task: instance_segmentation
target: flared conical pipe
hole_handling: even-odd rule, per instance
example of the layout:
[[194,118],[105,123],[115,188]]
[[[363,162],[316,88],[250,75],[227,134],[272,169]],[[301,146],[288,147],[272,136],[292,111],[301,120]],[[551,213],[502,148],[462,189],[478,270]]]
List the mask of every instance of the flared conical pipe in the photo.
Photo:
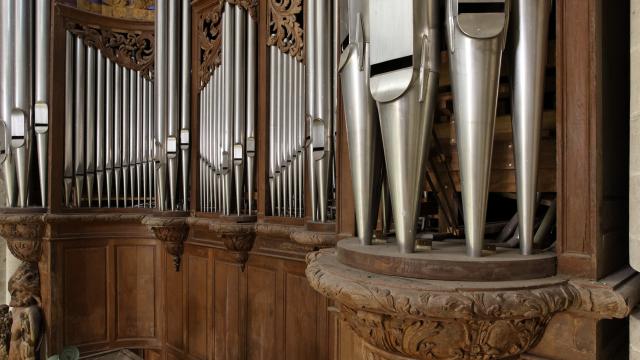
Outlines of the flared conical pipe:
[[[371,57],[372,71],[370,82],[371,93],[378,105],[379,118],[384,149],[388,183],[390,188],[393,215],[395,224],[397,245],[401,253],[415,252],[416,226],[420,201],[426,170],[436,97],[438,88],[440,51],[438,22],[438,1],[404,0],[397,3],[377,1],[370,4]],[[380,69],[380,64],[392,64],[385,66]]]
[[549,22],[552,0],[513,0],[512,28],[513,54],[512,97],[512,119],[516,174],[517,201],[521,252],[524,255],[531,255],[533,251],[534,229],[534,221],[536,206],[536,186],[538,175],[538,165],[541,127],[543,112],[544,82],[547,59],[547,41]]
[[[382,143],[376,105],[369,91],[369,66],[368,45],[353,42],[343,52],[339,68],[340,73],[345,113],[349,155],[350,159],[357,234],[362,245],[371,245],[380,201],[382,170]],[[365,49],[362,53],[357,49]]]
[[[454,98],[454,109],[460,169],[464,222],[468,256],[481,257],[484,241],[484,235],[490,176],[492,151],[499,82],[500,68],[506,33],[508,18],[508,0],[477,4],[473,9],[474,13],[459,12],[459,6],[469,1],[447,0],[447,24],[451,81]],[[504,4],[503,12],[484,12],[481,6],[490,6],[494,9],[496,4]]]

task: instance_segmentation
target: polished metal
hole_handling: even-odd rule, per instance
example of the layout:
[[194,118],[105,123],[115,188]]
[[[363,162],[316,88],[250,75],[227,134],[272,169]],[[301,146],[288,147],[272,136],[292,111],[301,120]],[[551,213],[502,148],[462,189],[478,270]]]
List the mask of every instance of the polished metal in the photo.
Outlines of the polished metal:
[[35,100],[33,113],[36,142],[37,163],[38,169],[41,206],[45,207],[47,203],[48,147],[49,114],[48,103],[48,65],[50,25],[50,0],[36,0],[35,5],[36,22],[35,29]]
[[223,119],[224,124],[223,129],[222,163],[223,179],[224,215],[230,215],[232,210],[232,194],[233,184],[232,157],[233,129],[234,111],[233,90],[235,86],[234,79],[234,71],[236,64],[234,53],[235,43],[234,35],[236,6],[226,2],[225,6],[223,22],[223,33],[222,66],[224,77],[224,107],[225,111]]
[[[73,167],[73,140],[74,118],[74,103],[75,81],[75,40],[72,34],[66,31],[65,66],[65,125],[64,138],[65,142],[64,151],[64,192],[65,206],[70,207],[72,196],[74,168]],[[5,162],[5,172],[7,167]],[[3,16],[3,21],[6,19]]]
[[122,73],[122,155],[122,160],[121,165],[123,189],[123,199],[122,204],[125,209],[128,205],[129,197],[131,194],[129,187],[130,183],[130,147],[131,119],[131,111],[132,103],[130,83],[131,82],[129,69],[123,68]]
[[114,139],[115,123],[114,106],[115,102],[114,87],[114,65],[110,58],[106,58],[106,73],[105,77],[106,81],[106,89],[105,102],[106,106],[105,111],[105,134],[106,152],[105,156],[106,194],[106,204],[107,208],[111,208],[112,194],[114,183],[113,172],[114,174]]
[[275,182],[276,166],[276,134],[277,130],[276,115],[276,84],[278,80],[277,75],[277,66],[278,48],[272,45],[269,49],[269,138],[268,142],[269,146],[269,189],[271,216],[276,216],[276,186]]
[[[446,8],[447,19],[446,23],[452,88],[455,100],[454,109],[456,124],[457,144],[459,157],[465,231],[468,256],[481,257],[484,241],[484,235],[490,175],[493,140],[501,63],[508,25],[510,0],[493,0],[480,3],[469,0],[448,0]],[[459,4],[476,3],[471,12],[459,13]],[[504,12],[488,12],[484,10],[487,5],[493,10],[496,4],[504,4]],[[395,190],[391,181],[392,193]],[[396,232],[399,225],[396,220]],[[396,201],[392,201],[395,209]]]
[[283,97],[283,63],[282,65],[283,54],[278,49],[276,52],[276,74],[275,78],[276,82],[275,111],[275,173],[274,175],[275,179],[277,211],[277,216],[282,216],[283,202],[282,196],[281,159],[281,145],[282,141],[281,137],[282,117],[283,119],[282,112],[281,100]]
[[141,208],[143,201],[143,188],[142,184],[143,178],[142,169],[143,153],[144,115],[144,86],[143,79],[140,73],[136,71],[136,91],[137,95],[136,116],[136,150],[135,159],[136,181],[136,186],[137,206]]
[[143,109],[142,120],[142,135],[141,133],[142,141],[141,167],[142,179],[142,205],[145,209],[150,204],[149,195],[150,190],[148,185],[149,181],[149,142],[150,103],[149,98],[150,92],[149,81],[144,78],[142,78],[143,103],[142,104]]
[[304,179],[306,159],[305,146],[306,141],[305,132],[306,117],[305,114],[305,67],[302,63],[298,63],[299,84],[298,85],[299,92],[298,97],[299,101],[298,102],[299,108],[297,114],[298,131],[297,134],[297,146],[298,152],[297,157],[299,162],[298,171],[298,199],[299,217],[303,217],[305,212],[304,211],[305,202]]
[[281,76],[282,80],[282,95],[280,99],[281,115],[280,138],[279,144],[280,144],[281,181],[282,185],[282,196],[283,216],[288,216],[290,203],[289,200],[289,186],[291,183],[289,178],[288,159],[288,146],[289,114],[290,86],[289,70],[291,61],[289,56],[283,53],[282,54],[282,72]]
[[85,169],[86,179],[87,201],[88,207],[92,207],[93,194],[93,190],[95,178],[96,142],[96,83],[97,51],[93,46],[88,46],[86,54],[86,64],[87,68],[86,79],[86,112],[85,117],[86,121],[85,125],[86,133],[86,160]]
[[244,191],[245,144],[246,132],[246,71],[247,51],[246,32],[247,22],[246,11],[240,7],[236,7],[235,11],[234,28],[234,59],[235,63],[234,70],[234,81],[233,94],[234,100],[233,109],[233,118],[234,122],[233,131],[233,164],[235,196],[235,208],[237,215],[241,215],[243,211]]
[[86,82],[86,48],[83,42],[82,38],[77,37],[75,40],[75,112],[74,116],[75,122],[74,128],[75,132],[74,145],[75,143],[74,165],[75,184],[76,196],[76,206],[80,207],[82,202],[85,168],[85,120],[86,114],[85,110]]
[[180,18],[179,11],[180,2],[175,0],[171,0],[168,6],[168,43],[167,47],[168,61],[168,66],[167,98],[168,100],[167,105],[168,117],[166,153],[167,158],[169,182],[169,190],[170,210],[176,210],[178,201],[178,174],[179,170],[178,165],[178,139],[180,107],[179,101],[180,99],[180,48],[179,37],[181,29],[179,25]]
[[32,26],[33,3],[29,1],[16,1],[14,19],[15,23],[13,56],[14,72],[14,99],[10,125],[11,141],[11,150],[15,157],[18,191],[18,207],[24,207],[28,206],[28,194],[32,140],[31,132],[33,127],[32,120],[32,64],[33,47],[32,38],[33,33]]
[[169,55],[167,45],[168,35],[168,3],[171,0],[157,0],[156,5],[155,38],[156,43],[155,48],[155,80],[154,84],[155,104],[155,137],[153,147],[154,149],[153,156],[155,164],[154,170],[155,172],[154,177],[156,185],[156,208],[160,211],[166,211],[166,183],[167,179],[166,160],[166,143],[168,108],[167,109],[168,74],[167,59]]
[[311,135],[312,123],[317,113],[316,98],[317,93],[315,72],[316,64],[316,55],[317,47],[315,34],[316,30],[317,13],[313,2],[307,1],[305,4],[304,18],[305,30],[305,53],[306,65],[305,72],[306,76],[305,93],[306,112],[305,117],[306,133],[306,151],[307,157],[306,166],[309,172],[309,187],[311,214],[312,221],[317,221],[318,217],[317,205],[318,203],[316,189],[316,176],[314,168],[313,153],[313,148]]
[[536,185],[538,177],[538,163],[540,147],[540,135],[543,113],[544,83],[547,58],[547,40],[552,0],[513,0],[512,28],[513,58],[512,63],[514,67],[512,78],[512,117],[514,149],[516,172],[516,181],[520,243],[522,255],[529,255],[533,254],[535,212],[536,208]]
[[105,154],[107,150],[105,134],[105,94],[107,86],[105,81],[106,69],[106,59],[102,53],[98,52],[97,59],[96,95],[96,152],[96,173],[97,201],[98,207],[103,207],[104,181],[105,159]]
[[[370,81],[371,94],[377,103],[388,179],[393,207],[397,244],[401,253],[410,253],[415,251],[416,225],[427,162],[435,104],[438,88],[440,50],[439,37],[438,1],[433,0],[401,0],[393,2],[374,0],[369,3],[371,76]],[[382,65],[389,65],[380,70],[375,70]]]
[[247,82],[246,87],[247,91],[246,98],[246,157],[247,213],[251,216],[254,212],[255,175],[256,159],[256,131],[257,89],[257,74],[258,48],[257,21],[251,18],[250,14],[246,11],[247,35]]
[[[15,47],[14,30],[15,19],[13,15],[15,6],[15,1],[1,1],[0,6],[0,84],[0,124],[3,131],[0,134],[3,146],[4,154],[0,154],[0,160],[2,167],[7,199],[6,203],[8,207],[15,207],[17,203],[17,196],[18,196],[15,161],[10,144],[11,140],[11,112],[13,108],[14,90],[14,67],[13,52]],[[67,33],[67,54],[71,51],[71,59],[67,58],[66,65],[73,64],[73,39],[69,33]],[[72,161],[72,150],[71,155],[65,158],[65,176],[67,168],[67,158],[70,163],[68,168],[71,172],[70,178],[73,176]],[[69,184],[65,177],[65,185],[70,194],[73,180]],[[71,46],[68,45],[69,37],[71,37]]]
[[115,63],[114,103],[114,143],[113,147],[114,169],[114,199],[116,209],[120,206],[121,193],[122,157],[123,140],[122,133],[122,116],[123,112],[122,91],[122,84],[123,70],[121,66]]
[[183,210],[188,210],[188,198],[189,181],[190,157],[190,134],[191,88],[191,0],[182,0],[181,17],[181,80],[181,110],[180,119],[181,123],[180,138],[181,159],[182,179],[181,177],[182,187],[182,192]]

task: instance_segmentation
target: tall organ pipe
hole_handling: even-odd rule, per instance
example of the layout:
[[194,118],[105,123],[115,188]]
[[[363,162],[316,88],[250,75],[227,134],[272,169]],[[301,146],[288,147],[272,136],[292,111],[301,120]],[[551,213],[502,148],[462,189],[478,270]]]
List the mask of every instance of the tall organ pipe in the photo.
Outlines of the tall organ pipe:
[[[451,80],[454,99],[454,111],[456,118],[457,145],[459,155],[464,222],[468,256],[481,257],[483,245],[490,175],[493,140],[498,93],[500,68],[508,24],[509,0],[495,0],[490,3],[478,3],[473,13],[459,11],[461,5],[477,2],[470,0],[448,0],[446,8],[447,20],[447,36],[449,52]],[[504,6],[503,11],[485,11],[484,6],[494,9],[496,4]],[[394,182],[390,181],[393,196]],[[396,203],[391,199],[395,211]]]
[[168,56],[168,80],[166,89],[168,102],[167,103],[168,118],[166,150],[169,178],[170,210],[176,210],[177,202],[178,163],[177,142],[180,109],[179,104],[180,73],[179,60],[179,33],[180,29],[179,24],[179,1],[171,0],[168,6],[168,44],[167,48]]
[[87,195],[88,205],[91,207],[93,195],[93,188],[95,177],[95,161],[96,145],[95,141],[96,119],[96,59],[96,49],[88,46],[86,63],[87,67],[86,88],[86,165],[85,169],[87,190]]
[[234,80],[233,93],[234,97],[233,114],[234,123],[233,130],[233,166],[235,190],[236,210],[237,215],[241,215],[243,205],[244,155],[244,151],[246,132],[246,94],[248,89],[246,87],[246,63],[247,59],[246,46],[246,28],[247,22],[245,9],[239,7],[235,7],[234,32]]
[[96,97],[97,101],[96,110],[96,147],[97,151],[96,158],[96,173],[97,195],[98,207],[102,207],[103,194],[104,188],[105,153],[107,150],[105,143],[105,97],[106,85],[105,81],[106,69],[106,63],[104,55],[98,53],[97,64],[97,82]]
[[538,176],[538,164],[543,107],[545,68],[546,70],[547,38],[552,0],[513,0],[513,34],[512,39],[514,46],[513,57],[514,71],[512,79],[512,120],[516,169],[516,178],[519,230],[521,249],[522,255],[529,255],[533,253],[534,233],[534,220],[536,204],[536,184]]
[[47,89],[48,79],[48,62],[50,11],[50,0],[36,0],[35,53],[35,83],[34,128],[36,136],[36,145],[39,179],[39,186],[42,207],[46,206],[47,198],[48,144],[48,133],[49,117]]
[[[306,94],[305,98],[307,113],[306,112],[307,154],[307,165],[309,173],[309,188],[311,207],[312,212],[311,217],[313,221],[317,221],[318,217],[317,204],[318,202],[316,190],[316,176],[314,168],[312,130],[313,120],[317,117],[316,94],[317,94],[315,73],[316,63],[316,55],[317,47],[315,34],[316,30],[317,12],[313,2],[307,0],[305,11],[305,48],[307,64],[306,69]],[[326,0],[318,0],[315,2],[321,2]]]
[[155,99],[155,120],[156,130],[154,142],[154,161],[156,162],[155,169],[156,174],[154,176],[156,183],[156,206],[158,210],[163,211],[166,209],[166,153],[167,115],[167,100],[168,82],[167,63],[168,51],[167,47],[168,27],[168,3],[172,0],[156,0],[155,38],[156,43],[155,50],[155,58],[156,74],[154,87]]
[[[74,108],[75,68],[74,64],[75,58],[74,53],[75,45],[75,41],[73,36],[70,32],[66,32],[65,71],[65,129],[64,136],[65,140],[64,153],[64,190],[65,206],[71,207],[74,168],[73,167],[73,150]],[[5,1],[4,4],[12,2],[10,1]],[[3,21],[7,18],[3,17]]]
[[181,33],[182,37],[181,42],[181,113],[180,117],[181,121],[180,144],[181,151],[182,187],[183,210],[188,209],[189,168],[190,160],[189,152],[190,146],[190,135],[191,107],[191,31],[191,0],[182,0]]
[[74,140],[75,146],[74,162],[75,166],[74,172],[75,176],[76,202],[76,206],[80,207],[83,193],[85,167],[84,163],[85,159],[85,100],[86,90],[85,86],[86,76],[86,66],[85,57],[86,49],[82,39],[77,37],[75,41],[75,115],[74,113],[75,124],[74,128],[75,132]]
[[257,47],[258,43],[257,38],[257,21],[251,18],[249,12],[246,12],[247,21],[247,83],[246,87],[247,91],[246,99],[246,140],[247,180],[248,208],[248,214],[252,215],[254,211],[253,196],[254,192],[254,188],[256,140],[255,139],[256,117],[257,75]]

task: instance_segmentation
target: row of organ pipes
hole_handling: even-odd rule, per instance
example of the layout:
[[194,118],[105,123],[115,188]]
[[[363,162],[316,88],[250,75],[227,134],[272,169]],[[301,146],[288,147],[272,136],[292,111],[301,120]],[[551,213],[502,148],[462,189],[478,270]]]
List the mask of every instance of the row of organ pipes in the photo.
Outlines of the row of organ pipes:
[[[341,35],[344,46],[339,66],[344,104],[353,182],[358,237],[363,245],[371,244],[381,190],[378,171],[384,161],[390,195],[397,243],[400,253],[410,253],[416,250],[416,223],[429,151],[440,68],[440,32],[444,31],[448,50],[461,178],[462,203],[467,254],[473,257],[481,256],[483,251],[494,131],[502,55],[507,41],[507,32],[511,20],[513,47],[512,102],[518,217],[521,254],[532,255],[540,133],[543,109],[543,98],[548,29],[552,0],[447,0],[444,27],[440,18],[438,0],[348,0],[340,19],[348,22],[347,29]],[[322,47],[310,41],[306,43],[319,51]],[[323,18],[317,12],[316,22]]]
[[199,95],[200,136],[199,141],[199,206],[200,211],[232,216],[253,215],[255,211],[254,197],[255,171],[255,146],[257,78],[257,22],[244,7],[225,2],[221,21],[222,35],[221,64],[213,69],[211,76],[201,89]]
[[48,67],[50,0],[3,0],[0,7],[0,160],[6,188],[6,207],[46,206],[47,188],[49,108],[48,103]]
[[126,207],[155,208],[161,211],[187,209],[189,168],[190,84],[190,21],[191,13],[189,1],[161,1],[157,2],[156,20],[155,77],[145,76],[139,71],[119,64],[73,30],[68,30],[66,34],[65,140],[64,159],[64,199],[66,207]]

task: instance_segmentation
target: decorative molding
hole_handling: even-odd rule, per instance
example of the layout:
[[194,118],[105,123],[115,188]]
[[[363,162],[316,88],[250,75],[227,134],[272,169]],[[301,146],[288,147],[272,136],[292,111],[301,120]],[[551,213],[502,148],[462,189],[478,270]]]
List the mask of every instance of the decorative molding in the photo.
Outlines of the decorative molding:
[[256,226],[256,231],[257,235],[264,237],[290,239],[292,233],[297,231],[301,231],[302,227],[296,226],[292,226],[283,224],[271,223],[257,223]]
[[202,10],[199,14],[197,25],[197,36],[199,47],[199,61],[200,65],[198,70],[198,74],[200,90],[202,90],[209,81],[214,71],[222,62],[222,56],[221,52],[222,46],[222,13],[224,5],[224,0],[219,0],[212,3],[212,5]]
[[297,17],[302,16],[303,5],[301,0],[269,0],[268,4],[270,36],[267,45],[272,46],[277,46],[282,52],[298,59],[299,61],[304,62],[304,32],[300,24],[297,20]]
[[0,216],[0,236],[6,240],[8,247],[12,254],[22,261],[32,263],[38,263],[42,254],[42,239],[45,229],[44,218],[42,214],[26,214],[24,215],[6,215]]
[[373,274],[348,267],[338,262],[335,251],[327,249],[307,255],[307,275],[310,285],[324,295],[341,304],[341,316],[365,341],[377,348],[395,355],[421,359],[494,359],[518,355],[533,347],[541,337],[549,321],[554,314],[569,309],[577,300],[579,293],[563,278],[551,278],[513,282],[470,283],[429,281]]
[[256,235],[256,229],[255,224],[229,223],[219,222],[211,223],[209,230],[215,233],[217,237],[222,240],[226,248],[231,254],[236,262],[240,264],[243,271],[244,271],[244,266],[248,258],[248,253],[252,250]]
[[83,39],[85,44],[101,51],[101,53],[112,61],[128,69],[140,72],[143,77],[152,80],[154,67],[154,45],[155,41],[153,31],[132,31],[105,29],[98,27],[81,24],[74,21],[70,21],[65,24],[66,30]]
[[335,246],[337,244],[338,238],[337,234],[333,233],[323,233],[311,231],[293,231],[290,235],[290,239],[294,242],[303,245],[308,246],[312,246],[316,248],[326,248]]
[[165,244],[165,248],[168,253],[173,256],[173,259],[176,272],[180,271],[181,259],[184,249],[184,242],[187,237],[189,230],[186,217],[178,216],[171,216],[167,217],[157,216],[148,216],[143,219],[143,224],[147,225],[153,232],[156,238]]

